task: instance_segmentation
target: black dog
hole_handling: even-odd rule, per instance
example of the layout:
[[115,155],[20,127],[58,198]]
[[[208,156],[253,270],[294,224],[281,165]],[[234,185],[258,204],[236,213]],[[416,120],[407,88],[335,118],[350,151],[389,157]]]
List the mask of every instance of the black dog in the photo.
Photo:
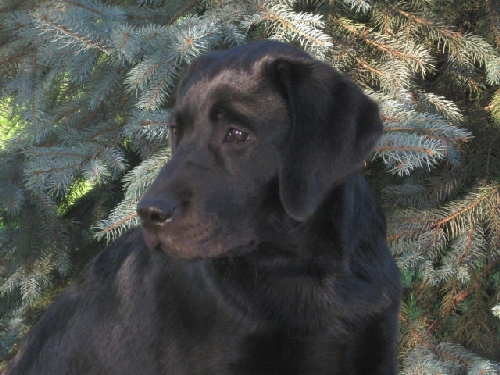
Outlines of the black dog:
[[144,239],[137,230],[120,238],[93,260],[78,283],[69,288],[48,310],[8,368],[7,374],[65,375],[78,374],[221,374],[390,375],[396,373],[395,357],[399,287],[398,271],[387,247],[384,217],[358,170],[372,150],[383,129],[377,108],[352,81],[292,46],[266,40],[198,58],[180,80],[173,117],[175,138],[173,156],[139,204],[138,211],[144,223]]

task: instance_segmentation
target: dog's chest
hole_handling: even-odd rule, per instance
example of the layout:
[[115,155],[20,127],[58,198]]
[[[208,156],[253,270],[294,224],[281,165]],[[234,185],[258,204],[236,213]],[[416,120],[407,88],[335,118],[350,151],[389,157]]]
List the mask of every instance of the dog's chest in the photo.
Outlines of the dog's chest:
[[285,374],[289,375],[300,374],[340,374],[346,374],[343,364],[348,348],[336,344],[332,339],[321,335],[299,336],[288,335],[278,332],[256,332],[252,333],[244,332],[241,327],[230,334],[215,334],[211,336],[198,337],[198,341],[192,341],[188,343],[184,342],[182,350],[177,349],[168,357],[169,369],[175,369],[172,374],[195,374],[240,375],[253,374],[257,375],[274,374]]
[[[296,311],[280,311],[284,306],[273,305],[276,311],[264,311],[249,305],[246,296],[236,290],[223,289],[202,271],[198,271],[190,275],[190,288],[176,291],[176,295],[171,295],[172,288],[167,289],[171,298],[160,314],[168,318],[163,321],[161,340],[166,340],[160,346],[165,351],[161,356],[169,366],[169,371],[174,369],[173,374],[260,374],[337,374],[332,368],[342,369],[338,374],[343,374],[342,363],[346,348],[341,339],[331,336],[326,320],[324,330],[315,329],[312,333],[293,334],[291,330],[277,323],[270,316],[290,317],[300,313],[296,306],[290,305],[285,307]],[[314,303],[308,307],[314,309]],[[303,317],[306,321],[311,319]]]

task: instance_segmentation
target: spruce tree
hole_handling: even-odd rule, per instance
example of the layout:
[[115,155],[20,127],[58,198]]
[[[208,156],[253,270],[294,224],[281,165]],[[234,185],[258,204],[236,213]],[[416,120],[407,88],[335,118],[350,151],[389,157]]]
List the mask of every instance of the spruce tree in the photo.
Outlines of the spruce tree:
[[212,50],[229,48],[253,39],[274,38],[294,44],[352,77],[380,104],[386,131],[363,172],[381,194],[389,225],[389,241],[403,276],[404,290],[401,314],[401,374],[497,374],[500,357],[500,296],[500,217],[499,213],[500,155],[500,6],[496,0],[442,2],[438,0],[389,1],[347,0],[178,0],[87,0],[31,1],[7,0],[0,8],[0,213],[0,357],[6,357],[30,323],[39,303],[50,299],[99,247],[140,223],[134,210],[139,198],[169,157],[168,136],[171,93],[183,68],[199,55]]

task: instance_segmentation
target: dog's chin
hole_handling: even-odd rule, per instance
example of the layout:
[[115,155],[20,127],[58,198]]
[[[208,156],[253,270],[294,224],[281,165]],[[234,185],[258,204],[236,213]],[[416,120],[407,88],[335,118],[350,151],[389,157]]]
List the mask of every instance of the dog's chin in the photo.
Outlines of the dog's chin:
[[158,232],[154,233],[144,228],[143,233],[144,241],[149,249],[155,251],[161,251],[174,258],[182,259],[186,260],[208,258],[215,258],[227,256],[240,256],[250,252],[257,247],[257,240],[253,236],[243,235],[237,237],[220,235],[220,234],[203,238],[197,237],[179,236]]

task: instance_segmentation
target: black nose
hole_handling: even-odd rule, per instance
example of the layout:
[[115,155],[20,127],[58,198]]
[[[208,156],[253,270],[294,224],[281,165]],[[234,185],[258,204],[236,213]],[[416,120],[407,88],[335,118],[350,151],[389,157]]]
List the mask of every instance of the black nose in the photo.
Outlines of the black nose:
[[175,209],[175,205],[170,202],[166,200],[155,199],[147,198],[143,198],[140,202],[137,208],[137,212],[142,220],[143,224],[146,228],[150,228],[156,226],[161,226],[173,220],[174,213]]

